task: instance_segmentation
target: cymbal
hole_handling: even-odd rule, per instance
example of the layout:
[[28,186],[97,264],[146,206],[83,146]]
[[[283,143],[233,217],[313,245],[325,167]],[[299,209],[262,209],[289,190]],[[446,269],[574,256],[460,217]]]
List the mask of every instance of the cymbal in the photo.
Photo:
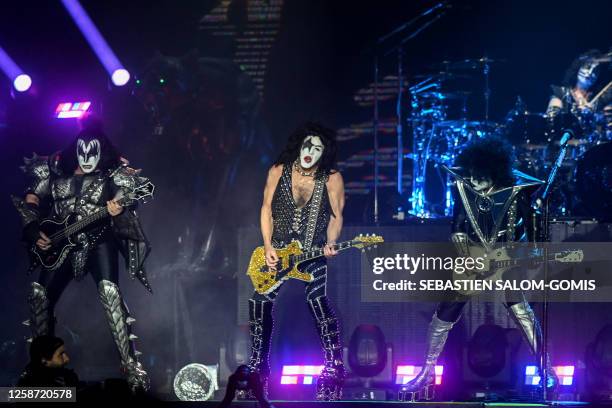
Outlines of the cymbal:
[[438,69],[442,69],[446,71],[451,70],[471,70],[482,69],[486,65],[497,64],[502,63],[507,61],[503,59],[493,59],[486,57],[482,57],[480,58],[476,58],[468,59],[457,61],[448,61],[448,60],[429,66],[432,68]]
[[465,99],[472,92],[425,92],[418,95],[419,98],[430,99],[442,100],[453,99]]
[[440,72],[424,73],[415,75],[411,78],[418,80],[428,79],[429,78],[437,80],[445,80],[470,78],[472,76],[468,74],[460,74],[451,72],[443,71],[438,71]]

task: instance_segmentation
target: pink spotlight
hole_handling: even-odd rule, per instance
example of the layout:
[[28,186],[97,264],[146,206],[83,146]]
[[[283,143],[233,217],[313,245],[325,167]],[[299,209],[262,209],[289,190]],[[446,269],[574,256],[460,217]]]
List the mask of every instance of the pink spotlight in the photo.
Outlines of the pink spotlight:
[[284,365],[282,371],[281,384],[286,385],[294,385],[301,384],[310,385],[314,383],[314,377],[318,377],[325,366],[319,365]]
[[281,378],[281,384],[284,385],[293,385],[297,384],[297,381],[298,377],[296,376],[284,376],[284,374]]
[[[569,386],[573,385],[574,374],[575,370],[575,366],[571,365],[565,366],[553,366],[552,368],[557,376],[561,385],[565,386]],[[538,385],[541,379],[539,374],[539,370],[537,366],[526,366],[525,373],[525,385]]]
[[[406,384],[416,377],[421,370],[422,366],[406,365],[398,365],[396,369],[396,379],[395,383],[401,385]],[[443,365],[436,365],[434,371],[435,369],[435,384],[439,385],[442,383]]]
[[58,104],[56,108],[55,113],[56,118],[62,119],[71,118],[79,118],[83,116],[88,110],[91,105],[91,101],[86,101],[84,102],[66,102]]

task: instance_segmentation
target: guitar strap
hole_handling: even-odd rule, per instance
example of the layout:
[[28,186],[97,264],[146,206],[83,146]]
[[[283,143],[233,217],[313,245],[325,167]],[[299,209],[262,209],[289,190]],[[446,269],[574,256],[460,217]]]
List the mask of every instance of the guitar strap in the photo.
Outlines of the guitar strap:
[[309,211],[305,236],[305,239],[303,243],[303,249],[307,251],[310,250],[313,242],[318,216],[320,211],[323,194],[328,179],[328,175],[316,179]]

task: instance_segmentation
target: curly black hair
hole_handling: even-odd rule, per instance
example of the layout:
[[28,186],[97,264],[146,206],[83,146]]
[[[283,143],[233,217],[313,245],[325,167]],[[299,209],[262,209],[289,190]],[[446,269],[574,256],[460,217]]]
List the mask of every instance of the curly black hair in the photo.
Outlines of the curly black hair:
[[574,60],[569,67],[565,72],[563,82],[563,86],[572,88],[576,85],[578,72],[582,65],[589,60],[598,58],[602,56],[602,53],[597,49],[592,49],[583,53]]
[[490,136],[479,138],[469,143],[456,159],[455,166],[460,167],[463,171],[464,175],[468,177],[473,177],[480,180],[490,178],[496,187],[506,187],[514,184],[514,177],[512,171],[512,166],[514,159],[511,146],[503,139],[497,136]]
[[323,154],[318,164],[317,172],[315,177],[320,177],[331,174],[336,173],[336,158],[337,152],[336,133],[333,129],[328,128],[317,122],[306,122],[295,130],[290,136],[283,150],[273,165],[291,165],[299,158],[300,150],[302,143],[307,136],[319,136],[324,146]]
[[94,139],[98,139],[100,143],[101,154],[100,161],[96,168],[103,171],[118,168],[121,164],[121,155],[117,149],[104,132],[102,122],[95,116],[89,115],[81,121],[81,130],[71,143],[60,153],[60,158],[59,165],[63,174],[72,174],[79,165],[77,154],[77,145],[78,139],[84,139],[89,140]]

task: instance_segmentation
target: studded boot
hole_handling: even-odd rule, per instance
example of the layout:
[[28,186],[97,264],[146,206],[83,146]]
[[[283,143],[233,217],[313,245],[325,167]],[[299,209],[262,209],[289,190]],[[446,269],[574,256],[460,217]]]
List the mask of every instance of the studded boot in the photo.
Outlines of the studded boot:
[[98,286],[99,296],[106,313],[108,323],[120,357],[122,369],[125,372],[129,386],[133,392],[140,391],[147,391],[149,388],[149,378],[138,359],[140,352],[136,351],[133,341],[139,337],[131,333],[131,326],[135,320],[129,316],[129,312],[124,302],[118,287],[115,283],[105,280],[101,280]]

